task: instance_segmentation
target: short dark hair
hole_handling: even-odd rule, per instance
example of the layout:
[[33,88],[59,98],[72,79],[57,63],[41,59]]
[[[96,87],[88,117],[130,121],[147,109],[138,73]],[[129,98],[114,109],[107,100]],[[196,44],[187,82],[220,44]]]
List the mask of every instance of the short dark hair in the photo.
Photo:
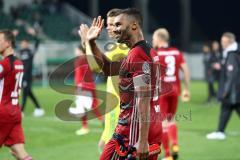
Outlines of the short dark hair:
[[5,39],[6,40],[10,42],[11,42],[11,46],[14,46],[15,44],[15,37],[12,31],[11,31],[7,29],[3,29],[5,30],[0,30],[0,34],[3,34]]
[[121,12],[121,14],[125,14],[135,19],[138,23],[141,28],[143,25],[143,20],[141,12],[135,8],[126,8],[128,9],[123,9]]
[[107,14],[107,17],[115,17],[119,15],[121,13],[122,9],[121,9],[116,8],[109,10]]

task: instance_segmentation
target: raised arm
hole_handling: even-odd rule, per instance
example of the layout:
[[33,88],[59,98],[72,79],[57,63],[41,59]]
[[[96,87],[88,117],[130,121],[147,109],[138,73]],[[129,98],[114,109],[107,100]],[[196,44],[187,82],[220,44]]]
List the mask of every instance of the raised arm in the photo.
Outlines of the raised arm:
[[95,41],[87,41],[86,46],[86,50],[88,53],[92,53],[92,56],[90,55],[87,56],[88,61],[90,64],[93,60],[93,56],[98,65],[101,69],[105,75],[110,76],[118,75],[119,73],[120,65],[121,67],[121,62],[111,62],[101,51],[98,47]]
[[97,45],[95,41],[99,36],[102,30],[104,22],[104,21],[100,16],[96,19],[95,17],[94,19],[91,27],[89,29],[88,26],[85,24],[80,25],[79,34],[82,40],[82,43],[86,48],[87,59],[89,63],[91,70],[99,72],[99,71],[103,71],[105,75],[112,76],[112,75],[116,75],[120,74],[118,72],[120,68],[120,64],[122,63],[116,62],[111,62],[101,51]]
[[40,38],[39,40],[38,35],[36,29],[32,28],[34,27],[28,27],[30,28],[26,28],[28,29],[26,30],[29,35],[33,36],[34,40],[34,44],[33,53],[34,55],[36,53],[39,47],[40,42]]

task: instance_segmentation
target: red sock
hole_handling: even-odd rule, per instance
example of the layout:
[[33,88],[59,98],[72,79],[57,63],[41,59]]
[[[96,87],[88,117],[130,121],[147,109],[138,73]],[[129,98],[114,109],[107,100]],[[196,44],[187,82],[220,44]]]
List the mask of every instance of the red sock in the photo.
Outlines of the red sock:
[[173,144],[174,145],[178,145],[178,141],[177,130],[178,132],[176,124],[174,121],[172,124],[171,122],[168,126],[168,129],[169,137],[171,140]]
[[87,128],[87,116],[86,115],[82,117],[82,126],[83,128]]
[[165,153],[165,157],[169,157],[170,155],[169,143],[169,139],[167,129],[164,129],[162,135],[162,140],[163,146]]

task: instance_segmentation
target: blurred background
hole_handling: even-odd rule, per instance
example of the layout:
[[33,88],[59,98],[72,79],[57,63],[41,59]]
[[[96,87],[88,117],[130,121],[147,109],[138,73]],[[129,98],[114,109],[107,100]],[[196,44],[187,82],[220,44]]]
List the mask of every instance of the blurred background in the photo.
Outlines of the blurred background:
[[[189,63],[192,78],[200,80],[204,78],[204,71],[201,58],[202,47],[205,42],[210,41],[219,40],[223,32],[230,31],[235,33],[238,39],[240,24],[236,19],[237,11],[239,2],[234,0],[228,1],[223,0],[217,1],[209,1],[205,0],[201,1],[181,0],[168,1],[164,0],[126,0],[122,1],[104,0],[105,1],[96,0],[82,1],[80,2],[73,0],[13,0],[9,1],[5,0],[1,0],[1,15],[0,28],[7,28],[20,30],[16,40],[20,40],[27,36],[31,41],[31,36],[27,35],[26,28],[33,27],[38,31],[38,36],[41,40],[41,44],[38,52],[41,53],[36,55],[35,62],[36,67],[35,74],[42,74],[43,79],[42,84],[47,86],[47,75],[53,68],[53,66],[59,64],[73,56],[73,49],[79,42],[79,37],[77,31],[80,24],[83,23],[90,25],[92,18],[100,14],[106,19],[106,12],[112,8],[119,8],[136,7],[140,9],[144,18],[144,32],[146,39],[150,42],[154,30],[160,27],[166,27],[171,34],[171,44],[186,52],[186,58]],[[108,38],[105,30],[101,36],[101,46],[105,45]]]
[[[220,103],[215,99],[209,103],[209,99],[206,76],[206,67],[204,59],[206,52],[214,52],[210,46],[213,41],[219,42],[222,34],[227,31],[233,32],[236,35],[237,41],[240,37],[240,22],[238,21],[240,1],[234,0],[143,0],[90,0],[86,1],[66,0],[0,0],[0,29],[10,29],[17,32],[17,47],[20,43],[20,41],[27,38],[33,47],[36,37],[40,42],[34,61],[33,75],[34,79],[34,90],[41,104],[46,111],[46,116],[40,119],[33,118],[31,114],[33,110],[32,103],[27,103],[27,111],[24,121],[27,142],[26,147],[31,154],[38,160],[63,159],[87,159],[91,160],[98,159],[97,143],[101,133],[102,128],[100,122],[93,120],[89,121],[92,133],[82,138],[74,135],[74,130],[78,128],[80,124],[71,122],[63,122],[56,118],[54,112],[54,107],[58,101],[64,98],[74,99],[71,95],[65,95],[57,93],[49,88],[48,80],[49,74],[55,70],[58,66],[71,59],[74,58],[74,49],[80,44],[80,39],[77,32],[80,24],[85,23],[90,25],[94,16],[102,15],[105,19],[108,11],[113,8],[137,7],[143,14],[144,25],[143,29],[146,39],[151,43],[153,31],[160,27],[164,27],[168,29],[171,35],[171,44],[182,50],[190,69],[191,77],[191,102],[186,104],[181,102],[179,108],[178,112],[184,114],[190,114],[191,118],[188,122],[179,122],[180,131],[181,155],[180,160],[188,159],[197,160],[240,160],[239,145],[240,136],[239,119],[234,113],[233,119],[229,124],[227,133],[231,136],[226,141],[216,142],[210,142],[206,140],[205,135],[216,128]],[[108,41],[107,31],[104,30],[98,42],[103,50]],[[7,148],[0,151],[0,160],[12,159],[8,154]],[[99,89],[105,89],[105,77],[101,75],[97,81]],[[72,72],[72,67],[71,65],[63,70],[56,79],[57,80],[66,73]],[[218,79],[216,77],[213,84],[216,91],[218,87]],[[73,82],[73,75],[68,80],[69,84]],[[31,29],[35,30],[36,34],[31,34]],[[211,48],[206,50],[206,46]],[[216,50],[219,52],[220,48]]]

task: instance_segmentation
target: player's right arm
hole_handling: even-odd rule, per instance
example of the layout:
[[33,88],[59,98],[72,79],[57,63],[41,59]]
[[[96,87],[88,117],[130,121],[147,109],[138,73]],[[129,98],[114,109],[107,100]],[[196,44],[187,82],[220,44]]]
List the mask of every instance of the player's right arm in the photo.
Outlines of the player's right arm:
[[100,66],[98,64],[94,57],[94,53],[93,55],[91,48],[90,49],[89,44],[87,48],[86,49],[87,36],[88,30],[89,32],[89,28],[86,24],[82,24],[80,27],[79,32],[78,30],[79,34],[79,35],[81,39],[81,43],[84,48],[85,48],[87,57],[86,56],[88,63],[88,64],[90,68],[90,70],[98,73],[102,72],[102,70]]
[[[138,108],[139,124],[139,132],[138,141],[135,147],[136,147],[137,151],[137,155],[139,158],[140,159],[147,159],[149,155],[149,146],[148,139],[150,123],[150,111],[151,89],[150,85],[145,83],[144,85],[135,86],[134,89],[135,87],[134,91],[137,96],[136,104]],[[144,82],[143,81],[141,76],[146,76],[144,75],[140,75],[139,77],[135,77],[135,80]]]
[[184,77],[184,89],[182,95],[182,100],[185,101],[189,101],[190,95],[189,90],[190,80],[190,76],[189,69],[187,64],[183,58],[182,54],[181,57],[182,55],[182,61],[180,65],[180,67],[183,73]]
[[145,52],[144,54],[142,50],[135,50],[135,53],[130,56],[130,57],[131,72],[133,72],[134,94],[136,95],[136,106],[138,109],[137,115],[139,119],[139,131],[138,140],[135,146],[137,151],[137,156],[140,160],[143,159],[147,159],[149,155],[149,146],[148,139],[150,123],[150,113],[151,91],[151,66],[149,60],[144,56],[142,55],[146,54]]
[[[95,59],[98,65],[104,73],[105,75],[110,76],[118,75],[119,74],[119,70],[121,65],[121,62],[111,62],[100,50],[97,45],[95,41],[87,41],[86,46],[86,50],[88,50],[93,53]],[[89,57],[88,59],[91,57],[88,56],[86,57]]]
[[[117,62],[111,62],[101,51],[97,45],[95,41],[98,38],[103,27],[104,21],[101,17],[96,18],[98,19],[94,18],[92,25],[88,30],[86,25],[81,25],[80,28],[79,33],[82,38],[85,42],[84,42],[86,49],[87,55],[91,55],[92,54],[94,58],[94,60],[93,61],[92,56],[87,56],[87,58],[90,65],[91,63],[90,67],[94,65],[95,67],[90,68],[97,68],[96,66],[97,64],[99,69],[100,67],[105,74],[105,75],[109,76],[118,75],[119,73],[118,74],[120,67],[121,63]],[[87,35],[86,33],[87,30]]]
[[185,90],[189,90],[190,77],[188,65],[186,63],[182,63],[181,65],[181,69],[184,75],[184,88]]

